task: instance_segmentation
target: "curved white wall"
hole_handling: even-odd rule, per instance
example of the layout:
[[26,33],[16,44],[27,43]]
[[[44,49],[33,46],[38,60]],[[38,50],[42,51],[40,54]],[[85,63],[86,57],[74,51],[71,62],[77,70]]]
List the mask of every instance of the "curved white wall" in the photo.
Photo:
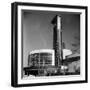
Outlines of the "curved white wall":
[[52,49],[42,49],[38,50],[34,50],[30,52],[30,54],[39,53],[48,53],[52,54],[52,65],[55,65],[55,57],[54,50]]

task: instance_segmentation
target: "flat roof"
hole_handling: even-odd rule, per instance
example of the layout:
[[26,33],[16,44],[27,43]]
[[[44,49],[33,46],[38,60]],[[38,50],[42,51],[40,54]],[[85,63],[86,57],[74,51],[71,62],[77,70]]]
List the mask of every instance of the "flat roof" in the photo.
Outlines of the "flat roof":
[[38,50],[34,50],[30,52],[30,54],[39,53],[54,53],[54,49],[40,49]]

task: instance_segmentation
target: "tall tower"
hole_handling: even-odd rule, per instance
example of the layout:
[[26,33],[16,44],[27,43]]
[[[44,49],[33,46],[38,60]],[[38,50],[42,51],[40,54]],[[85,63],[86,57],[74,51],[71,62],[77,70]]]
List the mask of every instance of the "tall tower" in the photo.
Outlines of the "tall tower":
[[53,28],[53,48],[55,51],[55,66],[60,66],[62,63],[63,58],[62,45],[62,37],[61,24],[61,16],[56,15],[53,19],[51,23],[52,23],[54,27]]

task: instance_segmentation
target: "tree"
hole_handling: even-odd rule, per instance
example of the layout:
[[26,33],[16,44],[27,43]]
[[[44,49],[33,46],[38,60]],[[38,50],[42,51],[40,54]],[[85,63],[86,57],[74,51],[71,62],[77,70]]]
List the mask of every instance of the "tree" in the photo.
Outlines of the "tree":
[[75,41],[76,42],[72,43],[72,47],[74,47],[72,49],[73,53],[80,53],[80,36],[78,35],[74,37]]

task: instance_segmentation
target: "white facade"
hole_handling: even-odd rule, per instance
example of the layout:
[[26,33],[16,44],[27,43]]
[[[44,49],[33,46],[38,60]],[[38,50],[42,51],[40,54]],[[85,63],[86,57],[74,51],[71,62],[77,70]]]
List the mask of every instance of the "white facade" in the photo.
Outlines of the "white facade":
[[55,57],[54,50],[52,49],[41,49],[39,50],[34,50],[30,52],[30,56],[31,54],[40,53],[50,53],[52,56],[52,65],[55,65]]
[[63,59],[67,58],[65,57],[72,54],[72,51],[68,49],[63,49]]

